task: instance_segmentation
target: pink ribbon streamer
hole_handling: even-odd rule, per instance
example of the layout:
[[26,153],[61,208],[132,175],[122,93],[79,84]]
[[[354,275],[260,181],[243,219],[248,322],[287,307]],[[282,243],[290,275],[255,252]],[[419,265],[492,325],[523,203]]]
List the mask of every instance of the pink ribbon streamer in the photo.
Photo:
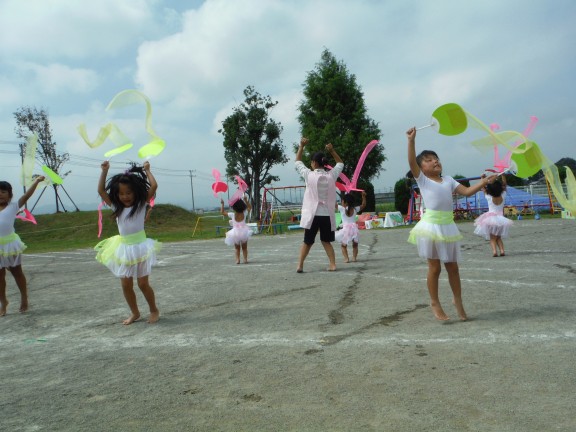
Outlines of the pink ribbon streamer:
[[247,184],[246,184],[242,178],[237,175],[235,177],[238,183],[238,189],[230,199],[229,201],[229,205],[231,206],[238,200],[242,197],[248,188]]
[[102,221],[102,207],[107,204],[103,201],[98,205],[98,238],[102,237],[101,236],[103,226]]
[[212,189],[213,193],[216,198],[218,197],[217,193],[225,192],[229,189],[226,183],[221,181],[221,175],[219,171],[215,168],[211,171],[213,176],[216,181],[212,185]]
[[[366,159],[369,153],[375,146],[379,144],[378,140],[373,140],[368,143],[360,157],[358,161],[351,181],[344,173],[340,173],[339,177],[343,183],[336,182],[336,186],[339,190],[344,192],[357,191],[364,191],[357,188],[357,183],[359,179],[360,173]],[[327,165],[328,169],[332,169],[331,165]]]
[[28,209],[24,209],[24,216],[20,215],[17,215],[16,218],[24,221],[34,223],[32,224],[37,225],[37,222],[35,218],[30,212]]

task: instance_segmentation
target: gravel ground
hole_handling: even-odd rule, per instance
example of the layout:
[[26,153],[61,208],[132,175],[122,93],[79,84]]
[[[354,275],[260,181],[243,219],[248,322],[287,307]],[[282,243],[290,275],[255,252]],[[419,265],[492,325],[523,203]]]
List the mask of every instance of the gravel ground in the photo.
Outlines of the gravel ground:
[[[18,314],[19,295],[13,280],[7,275],[10,305],[7,316],[0,318],[0,429],[6,431],[501,431],[576,431],[573,399],[576,389],[576,263],[575,220],[517,220],[506,243],[507,257],[492,258],[488,243],[473,234],[473,224],[461,223],[463,260],[460,265],[465,305],[470,318],[466,323],[455,319],[445,272],[441,276],[441,299],[452,320],[447,323],[436,322],[429,308],[426,287],[426,264],[407,241],[407,228],[362,231],[359,262],[344,264],[337,247],[338,272],[326,272],[327,258],[319,243],[312,248],[302,275],[295,272],[302,232],[272,236],[255,236],[249,241],[250,264],[234,265],[233,250],[225,246],[222,239],[165,244],[151,278],[161,312],[161,322],[151,326],[143,319],[127,327],[120,323],[129,314],[117,279],[95,261],[92,250],[26,255],[23,266],[29,282],[31,308],[27,314]],[[144,299],[138,294],[144,319],[147,314]]]

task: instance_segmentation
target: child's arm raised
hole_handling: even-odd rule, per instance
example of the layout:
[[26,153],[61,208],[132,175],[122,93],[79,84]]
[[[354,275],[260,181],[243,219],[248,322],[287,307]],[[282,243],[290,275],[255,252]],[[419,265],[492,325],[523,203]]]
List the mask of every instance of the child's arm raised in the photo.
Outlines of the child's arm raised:
[[221,205],[220,212],[222,215],[227,217],[228,215],[228,214],[224,209],[224,202],[222,198],[221,200]]
[[250,205],[250,201],[247,196],[244,196],[244,201],[247,207],[247,211],[250,212],[251,212],[252,208],[251,203]]
[[360,213],[366,206],[366,192],[364,191],[362,191],[362,201],[360,207]]
[[155,197],[158,186],[157,182],[153,174],[152,174],[150,165],[149,161],[146,161],[143,166],[145,172],[147,177],[150,184],[150,189],[149,187],[147,199],[148,201],[153,198]]
[[19,208],[23,207],[31,196],[32,196],[36,189],[39,183],[45,180],[45,176],[39,176],[34,179],[34,180],[33,184],[29,187],[25,193],[18,201],[18,206]]
[[105,188],[105,184],[108,171],[110,165],[108,161],[104,161],[101,165],[101,169],[102,169],[98,184],[98,192],[103,201],[109,206],[113,205],[112,204],[110,198]]
[[412,127],[406,132],[408,144],[408,160],[411,172],[415,178],[419,177],[420,173],[420,168],[416,160],[415,140],[416,136],[416,128]]

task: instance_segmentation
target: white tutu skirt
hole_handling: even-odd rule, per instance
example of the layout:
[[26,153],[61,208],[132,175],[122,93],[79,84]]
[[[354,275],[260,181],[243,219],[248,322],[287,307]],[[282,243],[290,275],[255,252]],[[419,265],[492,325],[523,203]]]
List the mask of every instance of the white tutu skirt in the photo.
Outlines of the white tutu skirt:
[[148,276],[151,272],[152,266],[157,264],[156,254],[161,248],[161,243],[155,240],[147,238],[142,242],[135,244],[127,244],[122,242],[119,235],[104,240],[97,245],[94,249],[97,251],[96,260],[106,266],[115,276],[123,278],[130,277],[141,277]]
[[484,237],[486,240],[490,240],[490,235],[498,236],[502,238],[507,238],[509,235],[509,228],[513,225],[513,221],[499,214],[492,212],[486,212],[477,218],[474,223],[475,227],[474,234]]
[[249,238],[253,233],[252,229],[244,222],[233,222],[233,228],[226,232],[225,243],[227,246],[239,245],[247,242]]
[[461,258],[460,247],[460,240],[463,238],[458,229],[455,223],[447,224],[436,224],[420,220],[410,232],[408,241],[417,246],[419,256],[426,259],[438,259],[443,262],[459,262]]
[[335,232],[335,240],[343,245],[348,245],[353,242],[358,244],[359,240],[359,231],[358,227],[356,223],[348,223],[343,225],[343,228]]
[[14,233],[14,234],[10,236],[14,238],[10,242],[4,243],[0,242],[0,268],[4,268],[15,267],[21,265],[21,255],[27,246],[23,243],[18,235]]

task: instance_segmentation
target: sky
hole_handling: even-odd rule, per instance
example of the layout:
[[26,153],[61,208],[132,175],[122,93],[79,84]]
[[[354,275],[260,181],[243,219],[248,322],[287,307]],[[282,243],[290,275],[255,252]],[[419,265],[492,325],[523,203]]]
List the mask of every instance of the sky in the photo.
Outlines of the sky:
[[[111,172],[124,170],[128,161],[139,161],[136,149],[147,142],[143,105],[106,111],[106,106],[119,91],[135,88],[147,95],[153,105],[152,127],[167,143],[165,151],[149,161],[159,184],[157,203],[173,203],[189,209],[212,208],[220,203],[211,193],[213,168],[226,172],[221,124],[243,101],[243,90],[250,84],[261,94],[279,102],[269,116],[283,125],[282,141],[290,161],[271,170],[280,180],[273,187],[303,185],[294,169],[292,144],[300,141],[298,110],[306,75],[315,69],[325,48],[353,74],[364,95],[368,117],[378,123],[387,159],[373,182],[376,191],[389,191],[408,170],[405,132],[409,127],[427,125],[435,108],[453,101],[487,124],[498,123],[502,130],[524,131],[533,115],[539,119],[530,137],[553,162],[563,157],[576,158],[576,56],[573,49],[576,38],[576,2],[569,0],[487,0],[479,1],[441,0],[101,0],[90,2],[71,0],[0,0],[0,179],[9,181],[18,191],[21,163],[13,113],[23,105],[47,109],[58,152],[70,153],[64,187],[74,203],[63,197],[65,209],[95,210],[99,200],[96,189],[104,153],[114,147],[110,141],[95,149],[88,148],[76,130],[84,122],[92,138],[105,123],[114,120],[135,143],[133,150],[113,158]],[[469,130],[455,137],[442,136],[431,128],[417,132],[417,151],[430,148],[439,154],[446,175],[476,176],[493,165],[493,154],[481,154],[469,144],[480,136]],[[38,210],[53,211],[53,196],[45,194],[38,204]]]

